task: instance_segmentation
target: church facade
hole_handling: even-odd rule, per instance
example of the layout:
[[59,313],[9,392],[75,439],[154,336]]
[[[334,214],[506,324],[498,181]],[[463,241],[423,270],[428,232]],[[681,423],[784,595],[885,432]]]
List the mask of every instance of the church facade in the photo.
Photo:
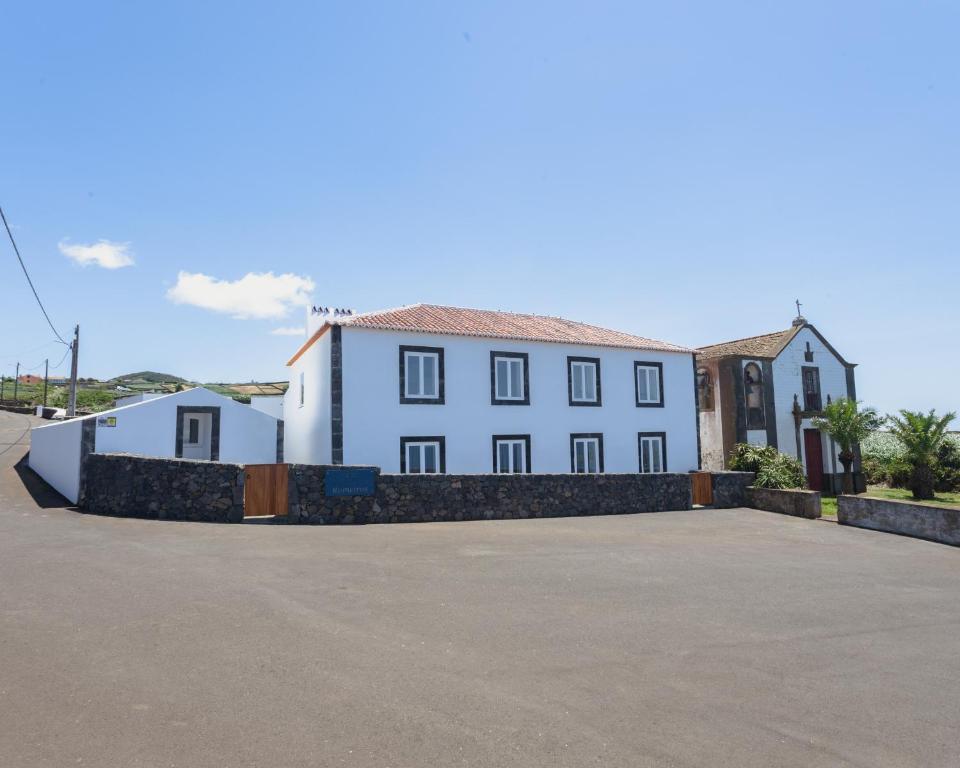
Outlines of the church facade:
[[[702,463],[703,469],[717,471],[728,468],[730,453],[737,442],[773,446],[783,453],[799,458],[804,467],[809,488],[829,493],[841,492],[843,469],[838,457],[839,449],[833,441],[814,427],[812,420],[819,416],[828,402],[843,397],[856,400],[854,364],[844,359],[815,327],[802,317],[797,317],[790,328],[782,331],[707,346],[699,349],[696,355],[696,379]],[[858,450],[854,465],[856,490],[864,488]]]

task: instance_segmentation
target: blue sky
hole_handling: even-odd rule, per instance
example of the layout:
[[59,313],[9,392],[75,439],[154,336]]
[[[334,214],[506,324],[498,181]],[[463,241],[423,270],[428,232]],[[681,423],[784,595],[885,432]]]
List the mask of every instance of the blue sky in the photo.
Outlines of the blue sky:
[[[960,274],[960,49],[955,43],[960,14],[956,3],[403,3],[338,3],[21,3],[4,10],[4,103],[0,129],[0,200],[41,293],[61,334],[81,323],[81,375],[104,377],[147,368],[201,380],[281,379],[298,338],[270,332],[303,325],[302,303],[312,282],[316,302],[361,311],[422,301],[559,315],[693,346],[787,328],[799,296],[806,315],[858,369],[859,396],[879,408],[958,408],[958,278]],[[5,243],[0,367],[10,375],[18,358],[28,367],[61,356]]]

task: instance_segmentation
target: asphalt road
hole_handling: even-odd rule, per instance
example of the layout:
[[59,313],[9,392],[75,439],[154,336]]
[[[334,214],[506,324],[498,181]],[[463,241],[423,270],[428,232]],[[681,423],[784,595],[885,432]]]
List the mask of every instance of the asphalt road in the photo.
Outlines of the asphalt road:
[[35,500],[12,465],[27,447],[15,441],[30,419],[0,412],[0,510],[0,766],[245,767],[627,766],[955,768],[960,760],[960,549],[885,534],[746,510],[680,512],[599,518],[353,527],[233,526],[100,518],[61,508],[34,488]]

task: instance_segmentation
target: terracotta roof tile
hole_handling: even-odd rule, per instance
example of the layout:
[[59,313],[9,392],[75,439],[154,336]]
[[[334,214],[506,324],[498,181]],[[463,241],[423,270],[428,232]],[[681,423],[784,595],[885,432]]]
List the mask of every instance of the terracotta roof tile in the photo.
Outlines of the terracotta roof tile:
[[689,348],[556,317],[425,304],[416,304],[410,306],[349,316],[341,316],[327,322],[344,326],[385,330],[408,331],[452,335],[610,347],[669,352],[693,352]]
[[795,335],[799,328],[795,326],[788,329],[771,333],[720,343],[699,348],[697,352],[697,360],[706,360],[729,356],[735,356],[765,358],[774,358],[788,341]]

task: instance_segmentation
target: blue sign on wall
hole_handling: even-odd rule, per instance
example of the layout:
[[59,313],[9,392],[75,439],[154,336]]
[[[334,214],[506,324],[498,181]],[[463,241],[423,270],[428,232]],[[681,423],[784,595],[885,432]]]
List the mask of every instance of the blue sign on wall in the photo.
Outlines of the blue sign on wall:
[[325,474],[324,490],[325,496],[372,496],[375,492],[375,473],[373,469],[359,468],[361,469],[328,469]]

